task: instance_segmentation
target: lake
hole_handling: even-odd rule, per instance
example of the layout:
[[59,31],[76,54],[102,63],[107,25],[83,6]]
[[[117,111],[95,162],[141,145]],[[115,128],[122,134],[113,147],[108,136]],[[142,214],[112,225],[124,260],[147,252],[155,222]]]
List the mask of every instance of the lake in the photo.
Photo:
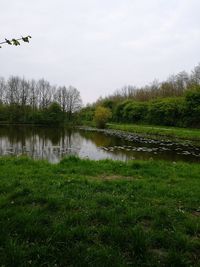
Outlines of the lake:
[[45,159],[53,163],[58,163],[65,155],[76,155],[82,158],[87,158],[96,160],[105,159],[122,160],[122,161],[138,159],[147,159],[177,161],[200,162],[200,145],[189,142],[183,144],[176,141],[151,139],[136,135],[123,134],[116,131],[110,131],[100,132],[92,130],[78,129],[69,129],[28,126],[0,125],[0,155],[27,155],[35,159]]

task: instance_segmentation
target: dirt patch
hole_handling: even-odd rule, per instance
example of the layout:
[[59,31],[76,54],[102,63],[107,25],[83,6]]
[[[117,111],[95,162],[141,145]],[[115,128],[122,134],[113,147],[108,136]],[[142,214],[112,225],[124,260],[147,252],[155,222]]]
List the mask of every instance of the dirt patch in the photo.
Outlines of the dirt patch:
[[100,175],[102,176],[98,176],[97,178],[103,180],[131,180],[135,179],[133,180],[138,180],[138,177],[125,176],[115,175]]
[[196,211],[193,211],[191,214],[196,217],[200,217],[200,210]]
[[142,227],[145,232],[146,232],[150,231],[152,223],[151,221],[147,219],[144,219],[138,223],[142,226]]
[[160,248],[154,248],[156,249],[152,249],[149,251],[157,257],[157,258],[162,259],[166,258],[168,254],[169,253],[165,250]]

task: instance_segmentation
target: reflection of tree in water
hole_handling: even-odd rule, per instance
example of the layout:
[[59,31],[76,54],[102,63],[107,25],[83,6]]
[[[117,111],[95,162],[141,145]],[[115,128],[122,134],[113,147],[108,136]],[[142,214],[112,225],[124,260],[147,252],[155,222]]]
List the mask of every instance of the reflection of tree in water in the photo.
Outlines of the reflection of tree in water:
[[[28,126],[0,126],[0,155],[16,155],[25,154],[37,159],[46,159],[52,162],[58,162],[64,155],[79,155],[82,157],[88,157],[92,159],[99,159],[108,158],[126,160],[131,158],[142,159],[147,159],[151,158],[156,159],[163,159],[176,161],[179,160],[190,160],[199,162],[199,156],[195,157],[190,154],[184,154],[185,152],[194,150],[194,147],[189,148],[179,146],[177,151],[175,147],[171,146],[170,149],[162,146],[155,149],[154,144],[145,146],[142,142],[129,142],[120,138],[103,134],[104,133],[80,131],[70,129],[58,128],[51,128]],[[198,150],[194,153],[200,153]]]
[[11,154],[26,154],[34,158],[46,159],[52,162],[56,162],[60,160],[64,156],[68,154],[78,155],[82,140],[81,136],[71,130],[67,130],[63,128],[51,128],[28,126],[2,126],[0,129],[0,155]]
[[114,146],[116,143],[115,138],[112,136],[108,136],[104,134],[97,132],[89,131],[85,131],[81,130],[83,131],[79,131],[80,135],[86,139],[93,142],[97,147],[103,147]]

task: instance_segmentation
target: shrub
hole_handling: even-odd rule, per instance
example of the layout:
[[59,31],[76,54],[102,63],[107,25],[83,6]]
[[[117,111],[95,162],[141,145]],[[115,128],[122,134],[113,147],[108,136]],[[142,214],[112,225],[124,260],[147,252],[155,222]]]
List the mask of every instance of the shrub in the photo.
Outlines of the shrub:
[[95,111],[94,117],[94,121],[95,121],[97,127],[100,128],[105,128],[106,124],[111,117],[112,117],[112,113],[111,113],[110,109],[100,106],[98,106]]
[[147,119],[149,123],[158,124],[158,125],[177,126],[183,126],[184,122],[184,99],[182,98],[165,98],[165,99],[154,101],[150,103],[148,111]]
[[146,116],[148,111],[148,103],[140,102],[133,102],[126,104],[126,105],[123,110],[123,118],[128,122],[134,123],[137,122],[141,122],[146,120]]
[[101,105],[104,107],[109,108],[111,110],[113,110],[116,104],[116,101],[108,99],[107,99],[103,101]]
[[80,120],[85,121],[92,121],[94,117],[95,109],[96,108],[92,106],[88,106],[86,107],[81,109],[81,110],[78,115],[79,115],[80,119]]
[[129,104],[129,103],[133,103],[131,102],[133,101],[128,100],[124,101],[120,103],[118,103],[114,109],[113,114],[113,120],[117,122],[126,122],[126,117],[124,117],[124,110],[125,106]]
[[47,109],[44,115],[45,117],[45,122],[48,124],[54,125],[58,125],[64,122],[64,113],[63,113],[61,108],[59,104],[55,102],[53,102]]
[[200,127],[200,85],[195,85],[187,91],[185,98],[186,112],[185,121],[186,119],[186,124],[187,126]]

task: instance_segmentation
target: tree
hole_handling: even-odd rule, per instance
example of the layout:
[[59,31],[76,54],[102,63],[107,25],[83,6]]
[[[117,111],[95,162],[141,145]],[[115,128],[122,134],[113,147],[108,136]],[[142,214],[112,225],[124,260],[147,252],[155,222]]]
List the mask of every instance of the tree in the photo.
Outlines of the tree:
[[30,100],[30,104],[33,110],[36,110],[38,102],[38,97],[36,84],[35,80],[31,79],[33,80],[29,81],[29,88],[30,86],[29,91],[30,95],[29,98],[30,96],[29,102]]
[[61,107],[63,112],[66,112],[67,108],[67,104],[68,94],[67,89],[64,85],[63,87],[59,87],[54,97],[55,99],[55,101],[57,101]]
[[53,104],[52,102],[48,108],[45,113],[46,113],[45,116],[46,114],[45,118],[45,122],[48,124],[54,125],[58,125],[64,123],[64,116],[61,108],[59,104],[55,102],[53,102]]
[[30,93],[29,94],[30,87],[28,81],[27,81],[23,78],[20,82],[19,94],[20,104],[23,107],[27,105],[29,101]]
[[39,108],[44,109],[48,107],[52,101],[53,87],[50,85],[51,84],[43,79],[40,79],[37,84],[37,88],[38,100]]
[[19,104],[20,100],[19,92],[20,84],[20,78],[16,76],[12,76],[8,79],[7,83],[6,100],[7,104],[13,105],[14,104]]
[[80,110],[80,109],[82,105],[82,101],[80,96],[80,92],[75,88],[71,86],[70,86],[67,91],[67,96],[66,111],[68,115],[68,119],[71,120],[72,116],[72,114]]
[[192,72],[191,78],[192,84],[193,85],[200,85],[200,62],[194,69]]
[[29,39],[32,38],[30,35],[16,39],[15,38],[8,40],[10,39],[5,39],[5,41],[0,42],[0,48],[2,48],[2,45],[6,44],[10,45],[19,46],[21,41],[28,43],[29,43]]
[[79,111],[82,106],[82,101],[80,96],[80,92],[75,88],[71,86],[68,88],[64,87],[59,87],[54,97],[55,99],[55,101],[57,101],[61,107],[63,112],[66,112],[68,115],[68,119],[71,120],[72,116],[72,114],[78,111]]
[[100,106],[98,106],[95,111],[94,120],[96,124],[97,127],[100,128],[105,128],[106,124],[111,117],[112,117],[112,113],[111,113],[110,109]]
[[[0,109],[1,107],[0,116],[0,121],[3,121],[19,123],[31,123],[46,124],[55,121],[55,123],[62,122],[66,121],[67,115],[70,120],[73,114],[77,112],[80,108],[82,103],[79,91],[72,87],[67,88],[65,87],[58,87],[51,85],[47,80],[41,79],[37,81],[33,80],[29,80],[16,76],[12,76],[7,80],[3,79],[5,78],[0,77]],[[51,109],[49,110],[50,105]],[[73,119],[75,118],[73,115]]]
[[6,84],[4,78],[0,77],[0,104],[4,102],[5,92],[6,88]]
[[200,127],[200,89],[200,85],[192,85],[190,89],[187,91],[186,96],[186,109],[187,125],[195,127]]

